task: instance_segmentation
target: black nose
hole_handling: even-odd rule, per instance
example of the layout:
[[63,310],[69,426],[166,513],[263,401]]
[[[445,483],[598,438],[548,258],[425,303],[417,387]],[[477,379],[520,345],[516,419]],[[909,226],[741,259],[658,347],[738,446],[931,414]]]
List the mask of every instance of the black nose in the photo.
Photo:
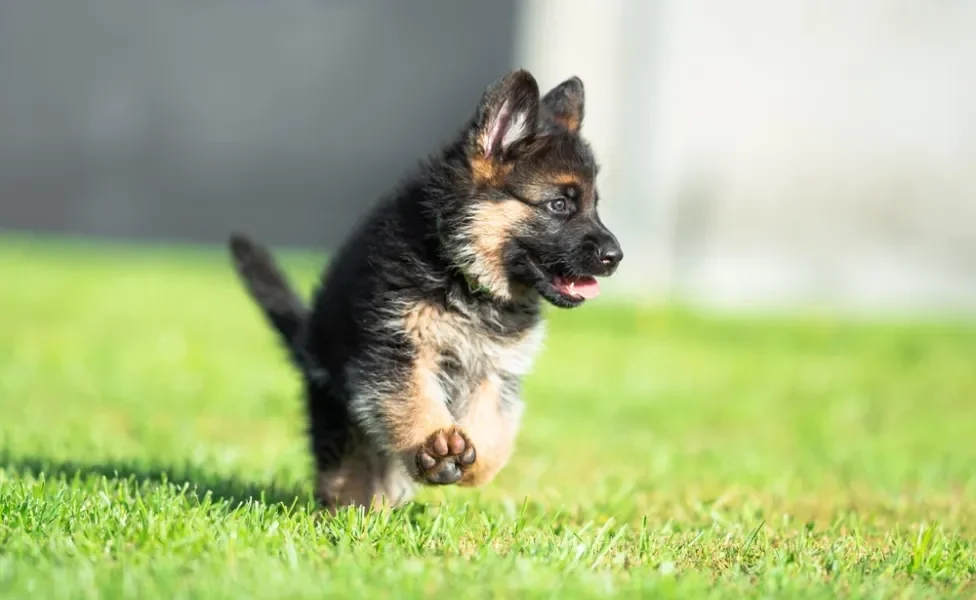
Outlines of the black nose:
[[623,258],[623,253],[619,244],[613,235],[605,229],[589,236],[584,243],[592,254],[599,262],[606,274],[612,273]]
[[608,270],[612,270],[619,264],[623,257],[623,252],[616,240],[610,240],[598,247],[598,257],[600,261]]

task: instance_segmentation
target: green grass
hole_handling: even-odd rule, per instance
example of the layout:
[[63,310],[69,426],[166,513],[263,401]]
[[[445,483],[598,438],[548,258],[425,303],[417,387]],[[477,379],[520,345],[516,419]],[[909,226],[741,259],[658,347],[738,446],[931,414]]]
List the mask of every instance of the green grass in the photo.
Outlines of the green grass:
[[[87,598],[552,597],[637,596],[918,597],[973,596],[976,554],[976,327],[957,323],[847,323],[826,318],[733,319],[674,310],[614,306],[601,300],[576,311],[552,313],[547,348],[526,385],[527,414],[516,457],[493,484],[480,490],[426,489],[414,504],[389,514],[344,513],[334,520],[317,519],[311,505],[299,385],[276,341],[239,288],[220,250],[37,241],[7,235],[0,247],[0,598]],[[315,278],[317,258],[291,254],[287,264],[305,290]]]

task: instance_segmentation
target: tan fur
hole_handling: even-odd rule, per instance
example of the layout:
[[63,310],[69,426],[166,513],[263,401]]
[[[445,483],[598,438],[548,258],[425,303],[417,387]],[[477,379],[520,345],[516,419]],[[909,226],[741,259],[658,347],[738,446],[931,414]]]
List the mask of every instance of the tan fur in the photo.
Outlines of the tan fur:
[[478,280],[479,284],[485,287],[498,297],[504,299],[510,299],[519,291],[512,288],[505,273],[502,253],[505,243],[511,238],[514,228],[531,218],[531,208],[515,199],[497,202],[483,202],[475,211],[469,225],[473,245],[471,263],[468,267],[469,273]]
[[466,370],[477,373],[483,378],[500,373],[521,376],[527,373],[544,336],[544,329],[541,324],[516,338],[505,340],[497,340],[478,333],[476,328],[465,315],[439,307],[431,303],[421,301],[406,309],[404,320],[406,330],[415,347],[425,349],[420,353],[426,356],[425,360],[437,368],[437,360],[440,355],[451,353],[458,357]]
[[454,420],[444,400],[444,394],[437,382],[437,362],[436,355],[428,345],[419,346],[420,353],[413,365],[409,379],[405,381],[402,393],[384,399],[382,413],[390,432],[390,441],[394,451],[410,455],[418,450],[432,433],[454,424]]
[[337,509],[347,506],[360,506],[380,508],[398,505],[409,498],[412,492],[408,482],[382,458],[370,452],[365,445],[361,445],[353,454],[346,457],[336,469],[318,473],[317,488],[317,495],[326,510],[334,513]]
[[475,446],[477,453],[477,459],[473,466],[465,473],[458,485],[470,487],[483,485],[490,482],[511,457],[514,447],[514,442],[518,427],[517,415],[504,413],[504,409],[501,405],[501,391],[499,382],[494,377],[488,377],[476,390],[466,405],[464,415],[460,418],[460,423]]
[[433,304],[422,302],[409,307],[404,313],[403,328],[415,349],[416,355],[409,378],[404,383],[402,392],[383,399],[382,415],[391,437],[390,441],[393,451],[398,454],[412,477],[419,478],[416,462],[416,455],[432,434],[455,425],[455,420],[448,407],[444,393],[438,381],[439,362],[445,318],[442,310]]
[[[474,445],[477,455],[474,465],[468,469],[460,483],[466,487],[487,484],[509,460],[519,426],[522,408],[518,398],[510,398],[507,406],[502,401],[501,376],[521,376],[527,372],[541,342],[543,331],[541,325],[514,339],[498,340],[475,333],[473,326],[463,314],[444,309],[428,302],[418,302],[405,312],[404,327],[418,351],[415,373],[427,373],[425,378],[408,387],[418,390],[418,382],[437,388],[425,394],[411,392],[411,401],[405,403],[403,397],[391,401],[389,414],[402,423],[397,426],[399,448],[405,452],[411,452],[432,434],[453,424],[458,424]],[[440,357],[448,354],[460,360],[465,371],[480,374],[480,382],[472,386],[468,397],[459,399],[460,414],[453,415],[449,412],[436,378]]]
[[483,187],[496,187],[501,184],[511,171],[512,166],[491,157],[477,156],[470,160],[471,173],[476,184]]
[[578,133],[581,125],[581,120],[578,115],[567,113],[553,114],[553,120],[560,125],[572,133]]
[[579,174],[571,172],[559,173],[554,178],[554,182],[559,185],[574,185],[585,190],[590,187],[590,183],[586,178]]
[[427,302],[419,302],[407,308],[404,315],[404,330],[418,349],[432,342],[431,336],[435,334],[442,311],[439,307]]

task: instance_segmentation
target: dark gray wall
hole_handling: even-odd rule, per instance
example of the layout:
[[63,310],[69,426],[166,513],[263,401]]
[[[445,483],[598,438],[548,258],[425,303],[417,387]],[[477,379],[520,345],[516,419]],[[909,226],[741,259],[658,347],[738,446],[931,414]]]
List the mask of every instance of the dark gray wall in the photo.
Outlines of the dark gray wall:
[[484,86],[512,66],[514,0],[463,3],[456,0],[363,1],[149,0],[0,0],[0,228],[57,231],[88,235],[218,241],[232,228],[242,228],[270,242],[332,246],[366,207],[427,152],[433,150],[469,116]]

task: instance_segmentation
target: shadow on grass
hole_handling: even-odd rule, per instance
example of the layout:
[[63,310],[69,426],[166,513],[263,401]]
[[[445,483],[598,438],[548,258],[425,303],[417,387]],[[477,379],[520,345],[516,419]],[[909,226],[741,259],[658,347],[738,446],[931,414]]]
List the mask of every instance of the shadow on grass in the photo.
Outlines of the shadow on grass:
[[312,496],[308,491],[300,488],[257,484],[234,476],[228,477],[216,475],[194,465],[174,466],[167,467],[135,461],[105,461],[88,463],[77,461],[61,461],[45,457],[31,456],[19,456],[6,451],[0,451],[0,468],[19,475],[43,476],[47,479],[82,480],[105,478],[111,481],[130,481],[138,485],[161,486],[172,486],[201,501],[209,494],[214,502],[226,502],[235,508],[249,501],[253,501],[277,508],[300,508],[313,506]]
[[[128,482],[138,487],[172,487],[200,503],[209,495],[214,503],[226,502],[231,510],[237,509],[251,501],[275,510],[296,510],[306,512],[328,522],[332,520],[325,515],[309,490],[296,486],[267,485],[245,480],[235,476],[220,476],[193,464],[167,466],[131,460],[81,462],[31,455],[23,456],[0,449],[0,470],[18,477],[42,477],[48,481],[63,481],[68,483],[77,480],[83,483],[105,479],[110,482]],[[413,501],[394,508],[392,512],[406,524],[421,528],[429,527],[436,517],[435,505]],[[335,544],[343,537],[338,533],[333,531]],[[337,521],[340,525],[346,522],[344,518]]]

